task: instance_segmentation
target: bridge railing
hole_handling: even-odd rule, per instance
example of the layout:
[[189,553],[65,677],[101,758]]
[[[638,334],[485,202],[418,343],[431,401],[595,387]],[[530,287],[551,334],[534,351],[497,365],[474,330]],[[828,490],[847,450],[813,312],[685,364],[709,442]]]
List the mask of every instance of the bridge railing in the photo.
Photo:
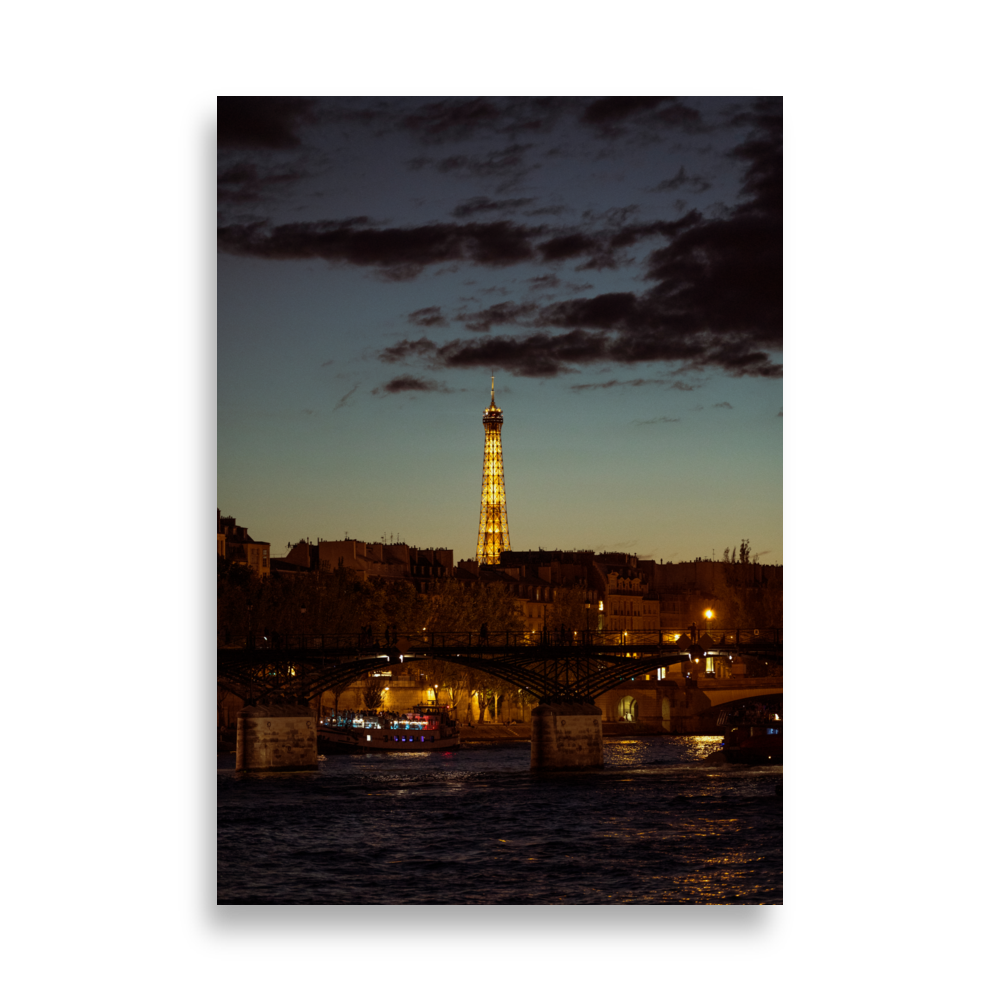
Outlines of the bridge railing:
[[[692,630],[630,630],[626,631],[544,629],[540,630],[489,630],[484,636],[478,631],[466,631],[398,633],[369,638],[365,633],[335,633],[315,634],[270,632],[240,637],[219,635],[218,648],[283,649],[329,651],[331,655],[343,655],[350,652],[379,654],[404,640],[410,649],[427,651],[476,647],[486,648],[555,646],[560,647],[656,647],[682,650],[692,642]],[[780,646],[783,640],[783,629],[779,627],[730,629],[695,629],[693,639],[706,651],[716,648],[737,649],[743,646]]]

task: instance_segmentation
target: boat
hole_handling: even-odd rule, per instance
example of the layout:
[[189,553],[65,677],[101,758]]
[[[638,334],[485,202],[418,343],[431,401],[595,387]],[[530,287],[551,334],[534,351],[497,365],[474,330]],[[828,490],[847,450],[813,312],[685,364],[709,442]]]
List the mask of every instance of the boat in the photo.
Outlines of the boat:
[[722,750],[727,762],[732,763],[758,765],[782,765],[783,759],[782,730],[780,721],[764,725],[745,725],[727,726],[724,738]]
[[727,763],[755,765],[783,765],[783,720],[774,707],[757,704],[733,713],[721,713],[720,724],[724,725],[724,737],[721,751]]
[[317,745],[321,753],[416,752],[458,749],[460,745],[459,728],[457,722],[451,718],[448,709],[433,705],[417,705],[411,711],[400,713],[349,712],[322,720],[317,727]]

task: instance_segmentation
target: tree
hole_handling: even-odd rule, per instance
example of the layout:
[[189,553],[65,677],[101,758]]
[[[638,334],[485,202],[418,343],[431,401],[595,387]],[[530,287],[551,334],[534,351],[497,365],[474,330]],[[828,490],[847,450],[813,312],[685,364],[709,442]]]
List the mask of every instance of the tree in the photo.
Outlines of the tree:
[[570,632],[583,630],[587,627],[586,608],[587,592],[582,586],[556,587],[553,597],[552,607],[547,618],[550,629],[558,630],[564,626]]
[[724,571],[724,584],[717,595],[723,606],[719,611],[723,624],[734,628],[781,625],[783,621],[783,593],[780,583],[772,578],[769,567],[761,565],[757,554],[752,554],[749,539],[742,539],[739,548],[726,548],[723,555]]
[[484,622],[489,632],[494,633],[523,629],[523,624],[518,603],[513,594],[501,584],[495,584],[464,586],[453,579],[438,585],[430,594],[425,609],[425,626],[427,632],[467,632],[477,637]]
[[370,711],[376,711],[381,707],[384,695],[385,685],[384,677],[378,676],[378,672],[373,671],[368,674],[362,686],[362,697],[366,709]]

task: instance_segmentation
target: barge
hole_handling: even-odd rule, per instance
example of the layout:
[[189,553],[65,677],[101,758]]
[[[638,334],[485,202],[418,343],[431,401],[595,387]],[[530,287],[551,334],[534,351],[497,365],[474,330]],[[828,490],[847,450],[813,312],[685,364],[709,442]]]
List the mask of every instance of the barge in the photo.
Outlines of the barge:
[[322,720],[317,727],[317,745],[321,753],[354,753],[413,752],[445,750],[454,750],[460,747],[459,727],[449,714],[448,709],[430,705],[417,705],[411,711],[402,713],[384,712],[348,712]]

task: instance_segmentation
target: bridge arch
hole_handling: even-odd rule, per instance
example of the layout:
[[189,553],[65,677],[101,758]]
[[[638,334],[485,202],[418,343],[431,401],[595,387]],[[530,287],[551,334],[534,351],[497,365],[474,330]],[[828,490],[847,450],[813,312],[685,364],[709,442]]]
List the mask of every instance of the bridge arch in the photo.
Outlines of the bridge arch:
[[639,707],[637,699],[630,695],[623,695],[618,701],[615,710],[614,719],[618,721],[633,722],[638,721],[638,711]]

